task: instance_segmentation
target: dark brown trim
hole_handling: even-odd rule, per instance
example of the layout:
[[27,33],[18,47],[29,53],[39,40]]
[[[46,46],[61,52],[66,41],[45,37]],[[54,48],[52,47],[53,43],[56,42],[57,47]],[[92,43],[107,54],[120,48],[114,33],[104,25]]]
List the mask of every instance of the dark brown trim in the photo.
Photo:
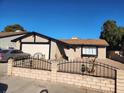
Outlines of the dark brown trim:
[[84,57],[82,56],[83,52],[83,46],[81,46],[81,57]]
[[87,44],[69,44],[67,45],[74,46],[91,46],[95,47],[98,46],[103,47],[107,47],[107,45],[97,45],[93,44],[95,45],[89,44],[85,45]]
[[23,36],[19,37],[15,39],[11,40],[11,42],[16,42],[25,38],[34,34],[40,37],[44,38],[48,40],[51,40],[57,43],[60,43],[66,46],[68,46],[68,44],[59,40],[53,38],[39,33],[35,32],[29,32],[27,33]]
[[49,60],[51,57],[51,40],[49,40]]
[[82,57],[97,57],[97,55],[90,55],[82,54]]
[[20,50],[22,50],[22,42],[20,40]]
[[33,37],[34,35],[34,42],[36,42],[36,35],[34,33]]
[[11,42],[15,42],[19,40],[23,40],[22,39],[27,37],[33,35],[33,33],[29,32],[24,35],[15,39],[11,40]]
[[20,42],[23,44],[51,44],[48,42]]
[[98,48],[100,47],[96,46],[96,57],[98,57]]
[[114,87],[115,85],[114,89],[114,93],[117,93],[117,70],[115,68],[115,83]]

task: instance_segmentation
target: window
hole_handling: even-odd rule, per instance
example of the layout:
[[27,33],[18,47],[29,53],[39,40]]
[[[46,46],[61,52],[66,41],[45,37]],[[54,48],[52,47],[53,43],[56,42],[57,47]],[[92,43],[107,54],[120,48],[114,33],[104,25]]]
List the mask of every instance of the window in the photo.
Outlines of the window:
[[97,48],[95,47],[83,47],[82,49],[83,53],[82,51],[83,55],[93,55],[93,56],[97,55]]

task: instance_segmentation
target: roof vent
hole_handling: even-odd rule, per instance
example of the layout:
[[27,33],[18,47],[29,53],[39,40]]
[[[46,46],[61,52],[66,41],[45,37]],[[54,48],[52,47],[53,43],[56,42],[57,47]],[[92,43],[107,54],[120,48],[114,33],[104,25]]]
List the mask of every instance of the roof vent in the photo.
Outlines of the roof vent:
[[70,39],[80,39],[77,37],[73,37]]
[[17,30],[14,32],[21,32],[21,30]]

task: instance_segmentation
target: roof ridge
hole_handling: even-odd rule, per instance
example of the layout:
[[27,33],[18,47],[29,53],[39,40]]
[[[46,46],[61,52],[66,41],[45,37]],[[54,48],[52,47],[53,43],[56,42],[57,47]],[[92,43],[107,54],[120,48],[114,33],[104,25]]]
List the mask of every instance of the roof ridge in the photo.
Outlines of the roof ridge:
[[62,41],[72,45],[91,45],[104,46],[108,46],[109,44],[105,41],[107,40],[101,39],[66,39],[64,40],[60,40]]

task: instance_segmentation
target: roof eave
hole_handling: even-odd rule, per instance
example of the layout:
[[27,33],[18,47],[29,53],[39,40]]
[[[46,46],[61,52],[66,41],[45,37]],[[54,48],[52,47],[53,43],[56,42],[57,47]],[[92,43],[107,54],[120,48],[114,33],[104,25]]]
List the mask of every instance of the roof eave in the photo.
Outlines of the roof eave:
[[2,36],[0,38],[2,38],[14,36],[23,35],[27,33],[19,33],[17,34],[10,35]]
[[59,40],[53,38],[45,35],[40,34],[36,32],[29,32],[23,36],[19,37],[15,39],[11,40],[11,42],[15,42],[20,41],[20,40],[25,38],[34,34],[41,37],[48,38],[50,40],[55,41],[53,42],[58,42],[64,45],[68,46],[68,44]]
[[106,44],[108,45],[104,45],[92,44],[69,44],[67,45],[76,46],[102,46],[106,47],[110,45]]

